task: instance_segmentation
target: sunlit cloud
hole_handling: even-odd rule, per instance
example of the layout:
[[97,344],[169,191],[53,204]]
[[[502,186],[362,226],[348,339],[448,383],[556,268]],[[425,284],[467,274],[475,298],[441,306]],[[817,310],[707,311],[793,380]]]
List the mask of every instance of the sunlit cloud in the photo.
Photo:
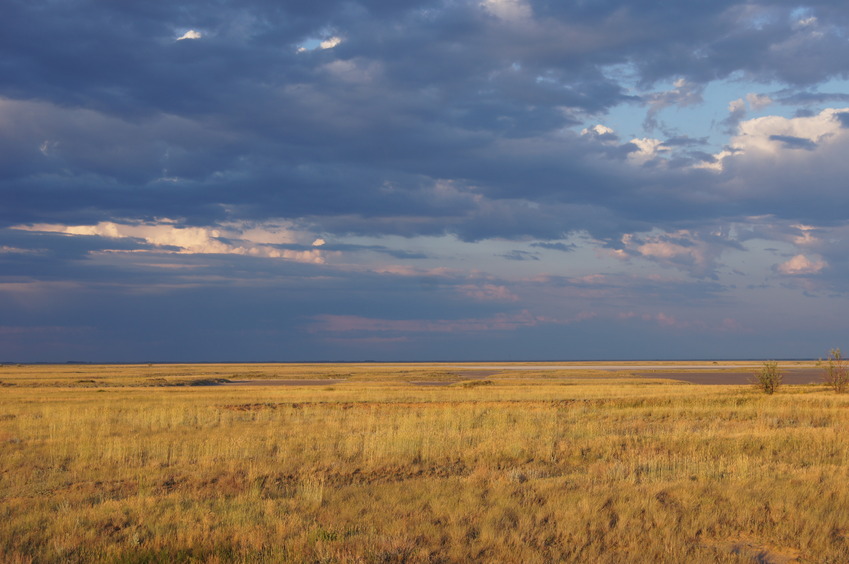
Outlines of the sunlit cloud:
[[[291,244],[296,237],[294,233],[284,228],[276,227],[264,229],[255,227],[240,230],[231,225],[217,228],[199,227],[179,227],[169,220],[161,220],[157,223],[131,223],[103,222],[93,225],[72,225],[50,224],[19,225],[11,228],[23,231],[57,233],[75,236],[95,236],[116,239],[137,239],[155,247],[157,252],[184,254],[228,254],[280,259],[319,264],[325,261],[326,252],[317,248],[306,250],[286,249],[277,247],[272,244]],[[131,251],[115,250],[111,252],[149,252],[145,249],[136,249]]]
[[819,273],[829,265],[820,258],[814,257],[813,259],[801,254],[799,254],[782,263],[777,266],[777,270],[781,273],[787,275],[807,275]]
[[339,45],[342,41],[341,37],[334,36],[320,42],[319,44],[319,48],[324,49],[331,49]]
[[638,139],[633,139],[629,142],[635,146],[638,150],[628,153],[628,160],[637,165],[642,165],[659,157],[670,150],[665,146],[661,140],[649,138],[640,138]]
[[184,34],[177,38],[177,41],[188,40],[195,40],[200,39],[203,37],[202,33],[192,29],[185,32]]
[[304,53],[317,50],[326,50],[335,48],[343,42],[342,38],[338,36],[331,36],[324,39],[311,38],[307,40],[297,48],[297,53]]
[[821,149],[845,144],[849,136],[841,118],[849,112],[849,108],[828,108],[813,116],[789,118],[778,116],[766,116],[740,122],[737,133],[731,140],[728,148],[715,155],[715,161],[700,163],[697,167],[722,171],[726,166],[726,160],[744,163],[753,159],[772,159],[780,157],[791,162],[805,160],[804,152],[813,152]]
[[655,231],[647,233],[629,233],[622,236],[621,240],[622,248],[612,251],[617,258],[637,257],[644,258],[668,266],[684,270],[696,276],[714,276],[715,262],[725,248],[719,241],[708,242],[702,235],[686,230],[680,230],[669,233]]
[[38,254],[42,252],[42,250],[21,248],[4,245],[0,245],[0,254]]
[[800,234],[792,238],[793,243],[799,246],[813,246],[821,243],[821,240],[813,234],[818,229],[814,226],[799,224],[790,227],[797,229],[800,233]]

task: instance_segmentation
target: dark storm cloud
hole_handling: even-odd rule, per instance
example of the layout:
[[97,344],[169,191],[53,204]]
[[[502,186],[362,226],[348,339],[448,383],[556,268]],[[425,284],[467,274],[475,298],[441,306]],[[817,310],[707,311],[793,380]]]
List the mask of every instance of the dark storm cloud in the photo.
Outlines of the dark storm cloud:
[[[742,72],[754,80],[780,80],[799,89],[830,77],[845,76],[847,9],[823,1],[804,6],[724,2],[666,5],[649,2],[609,2],[590,5],[529,3],[529,18],[512,20],[477,2],[219,2],[213,7],[201,2],[15,2],[9,2],[0,26],[0,113],[10,126],[0,132],[0,188],[7,203],[0,213],[3,225],[49,221],[77,224],[116,218],[177,218],[188,224],[207,225],[232,219],[302,218],[321,231],[405,235],[453,233],[468,241],[491,237],[557,239],[570,232],[586,229],[601,239],[678,218],[699,219],[725,206],[741,214],[758,211],[712,201],[717,179],[685,169],[695,160],[712,161],[707,153],[683,152],[670,162],[675,174],[658,168],[658,160],[637,171],[625,161],[639,149],[611,132],[574,133],[567,128],[624,102],[648,105],[649,112],[696,101],[707,82]],[[628,67],[642,86],[684,78],[682,87],[646,97],[633,95],[611,69]],[[670,151],[691,148],[701,141],[681,135],[663,142]],[[341,39],[332,49],[317,45],[333,36]],[[191,28],[200,38],[176,40]],[[593,209],[589,215],[568,210]]]
[[[719,305],[736,314],[732,287],[717,279],[727,255],[759,240],[742,234],[737,244],[724,226],[764,216],[777,226],[760,238],[809,246],[774,257],[786,267],[766,266],[771,290],[795,283],[810,293],[839,292],[846,270],[845,227],[847,112],[820,117],[823,106],[849,100],[826,80],[849,78],[849,7],[829,0],[804,3],[606,1],[600,2],[372,0],[71,1],[7,0],[0,16],[0,316],[2,355],[31,359],[174,360],[304,359],[367,354],[356,338],[345,348],[303,328],[340,319],[414,321],[426,327],[480,327],[501,323],[517,329],[516,336],[459,338],[422,332],[386,356],[487,355],[494,345],[549,355],[571,342],[576,356],[613,339],[633,343],[633,326],[624,334],[608,322],[588,322],[570,333],[569,319],[614,319],[619,309],[639,326],[697,327],[662,311],[680,304]],[[713,83],[726,89],[738,79],[761,84],[775,101],[805,112],[811,122],[754,122],[739,112],[724,151],[671,116],[710,99]],[[487,268],[526,277],[525,268],[588,273],[594,251],[612,270],[638,263],[652,278],[610,274],[529,283],[503,280]],[[622,104],[664,136],[611,129]],[[185,237],[191,226],[201,228],[204,245],[178,245],[166,236]],[[304,233],[284,244],[265,223]],[[100,236],[21,230],[21,226],[56,232],[69,225]],[[134,237],[141,227],[160,230],[161,238]],[[250,228],[261,232],[256,240],[241,239]],[[713,118],[718,125],[727,114],[723,106]],[[105,225],[128,227],[109,236]]]

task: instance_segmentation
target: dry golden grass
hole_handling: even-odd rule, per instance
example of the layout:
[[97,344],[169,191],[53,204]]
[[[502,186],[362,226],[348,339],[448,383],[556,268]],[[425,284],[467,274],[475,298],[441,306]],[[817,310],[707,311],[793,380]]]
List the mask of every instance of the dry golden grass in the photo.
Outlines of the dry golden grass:
[[[8,562],[146,561],[251,562],[752,562],[849,562],[849,397],[829,393],[823,386],[785,387],[774,397],[756,393],[750,386],[693,386],[669,382],[576,374],[555,378],[488,377],[489,385],[464,385],[462,374],[434,365],[249,365],[177,366],[3,367],[0,392],[0,552]],[[347,379],[333,385],[242,387],[156,387],[147,380],[160,377],[174,383],[216,378],[249,379]],[[416,381],[441,381],[446,386],[418,387]]]

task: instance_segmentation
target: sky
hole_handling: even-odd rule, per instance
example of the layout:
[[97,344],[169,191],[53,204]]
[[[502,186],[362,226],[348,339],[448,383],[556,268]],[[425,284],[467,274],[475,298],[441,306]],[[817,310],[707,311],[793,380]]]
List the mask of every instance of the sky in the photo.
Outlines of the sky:
[[4,0],[0,20],[0,362],[551,360],[817,358],[849,342],[849,6],[838,0],[810,2],[551,0],[218,0]]

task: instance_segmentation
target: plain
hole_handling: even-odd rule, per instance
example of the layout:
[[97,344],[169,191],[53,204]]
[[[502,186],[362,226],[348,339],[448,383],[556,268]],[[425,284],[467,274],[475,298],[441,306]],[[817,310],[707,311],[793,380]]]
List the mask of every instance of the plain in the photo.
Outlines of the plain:
[[[510,371],[508,365],[487,375],[450,365],[130,365],[3,366],[0,370],[0,551],[9,562],[271,562],[753,562],[849,562],[849,398],[820,385],[782,386],[774,396],[760,393],[752,386],[706,386],[601,371]],[[255,386],[227,383],[249,380],[264,382]]]

